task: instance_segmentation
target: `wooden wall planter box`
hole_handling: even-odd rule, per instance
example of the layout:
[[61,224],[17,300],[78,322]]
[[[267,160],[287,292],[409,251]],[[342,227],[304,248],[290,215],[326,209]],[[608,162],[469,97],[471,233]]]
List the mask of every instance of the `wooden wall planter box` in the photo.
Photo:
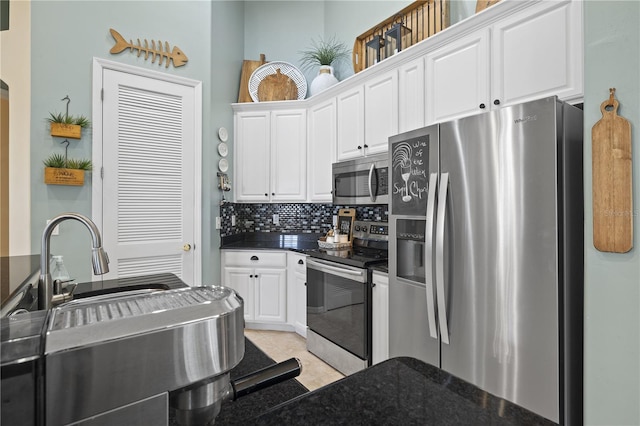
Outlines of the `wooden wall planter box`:
[[84,186],[84,179],[85,171],[78,169],[57,168],[45,167],[44,180],[45,184],[63,185]]
[[55,123],[51,123],[51,131],[50,129],[51,136],[79,139],[81,138],[82,128],[80,125],[72,124]]

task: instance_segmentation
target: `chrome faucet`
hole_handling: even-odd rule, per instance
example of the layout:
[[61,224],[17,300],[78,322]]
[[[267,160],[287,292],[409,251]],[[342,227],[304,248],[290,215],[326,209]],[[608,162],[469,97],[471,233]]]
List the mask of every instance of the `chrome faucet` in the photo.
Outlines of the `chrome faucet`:
[[50,238],[54,228],[62,222],[68,219],[73,219],[78,221],[85,225],[91,234],[92,242],[92,261],[94,274],[101,275],[109,272],[108,264],[109,260],[107,255],[102,246],[101,236],[97,227],[88,217],[77,213],[64,213],[53,218],[45,227],[42,235],[41,246],[40,271],[38,290],[38,310],[50,309],[53,306],[54,292],[60,292],[60,289],[54,289],[52,278],[49,270]]

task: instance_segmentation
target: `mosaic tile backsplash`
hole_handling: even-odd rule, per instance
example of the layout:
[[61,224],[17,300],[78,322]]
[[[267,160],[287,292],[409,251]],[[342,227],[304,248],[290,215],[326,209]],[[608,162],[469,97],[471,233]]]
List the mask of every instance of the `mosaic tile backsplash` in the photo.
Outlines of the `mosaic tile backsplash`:
[[[340,208],[352,208],[352,206],[342,206],[330,204],[313,204],[309,203],[293,204],[254,204],[226,203],[220,206],[221,228],[221,237],[247,232],[260,232],[303,233],[325,233],[332,227],[333,216],[338,214]],[[356,220],[388,221],[388,206],[371,205],[373,206],[356,206]],[[274,215],[278,215],[278,224],[274,224]],[[232,225],[232,216],[235,216],[235,225]]]

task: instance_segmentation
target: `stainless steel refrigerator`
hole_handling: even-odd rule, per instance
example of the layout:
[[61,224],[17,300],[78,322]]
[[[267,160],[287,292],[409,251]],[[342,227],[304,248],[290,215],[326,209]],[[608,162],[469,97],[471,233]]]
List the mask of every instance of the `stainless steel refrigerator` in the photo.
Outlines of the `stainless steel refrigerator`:
[[389,356],[412,356],[436,366],[487,391],[556,422],[563,424],[582,424],[583,207],[582,150],[582,110],[550,97],[400,134],[389,138],[390,173],[389,340]]

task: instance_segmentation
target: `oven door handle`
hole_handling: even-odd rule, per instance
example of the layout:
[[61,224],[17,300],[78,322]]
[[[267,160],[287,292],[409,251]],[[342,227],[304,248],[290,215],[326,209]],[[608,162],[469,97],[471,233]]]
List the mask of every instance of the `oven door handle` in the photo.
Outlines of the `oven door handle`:
[[358,279],[358,281],[364,282],[366,281],[365,270],[359,269],[352,269],[347,266],[343,267],[339,266],[335,266],[337,263],[313,259],[307,259],[307,267],[321,272],[330,273],[337,275],[346,276],[350,279]]

